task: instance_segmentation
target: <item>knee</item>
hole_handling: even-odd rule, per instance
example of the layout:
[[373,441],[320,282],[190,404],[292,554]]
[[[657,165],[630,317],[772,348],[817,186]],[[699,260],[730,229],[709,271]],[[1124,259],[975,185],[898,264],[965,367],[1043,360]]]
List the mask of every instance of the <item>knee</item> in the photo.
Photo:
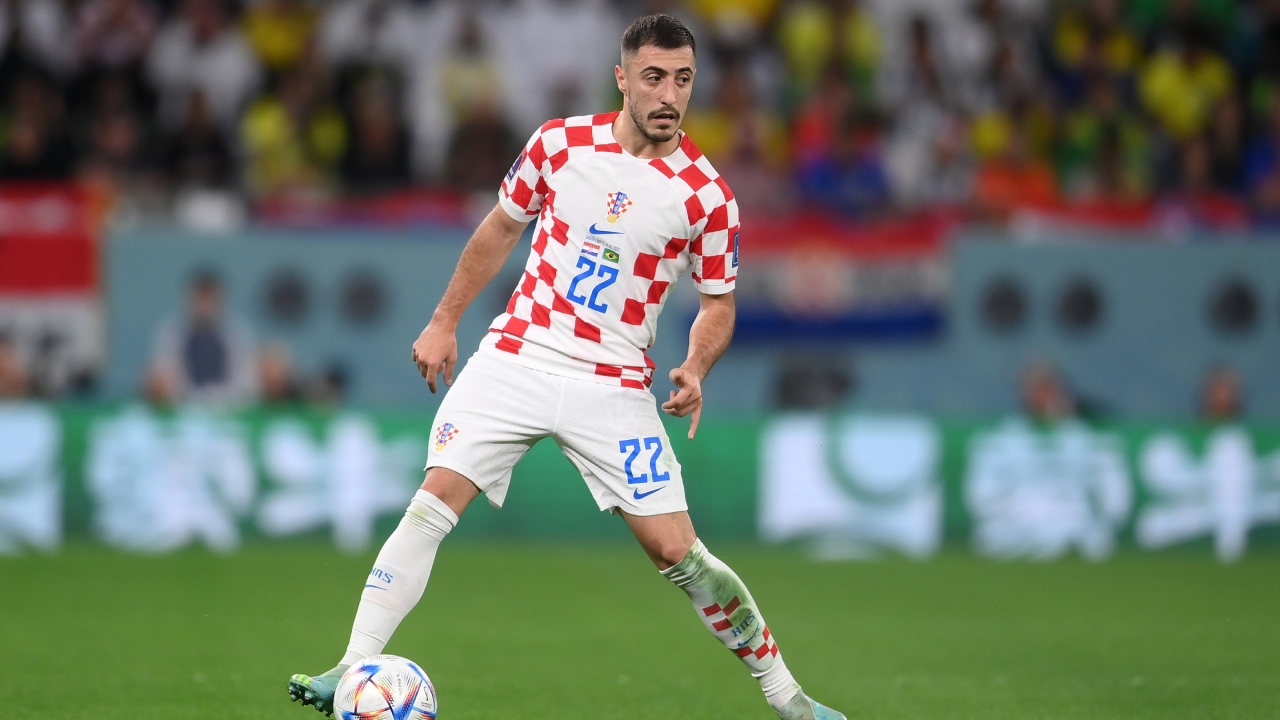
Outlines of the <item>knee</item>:
[[444,503],[456,515],[460,516],[465,509],[479,494],[480,490],[473,482],[463,475],[447,468],[439,467],[431,467],[428,471],[420,489],[429,493]]
[[648,552],[651,558],[660,570],[665,570],[678,564],[685,558],[692,546],[692,542],[688,542],[683,538],[676,537],[664,540],[648,548]]

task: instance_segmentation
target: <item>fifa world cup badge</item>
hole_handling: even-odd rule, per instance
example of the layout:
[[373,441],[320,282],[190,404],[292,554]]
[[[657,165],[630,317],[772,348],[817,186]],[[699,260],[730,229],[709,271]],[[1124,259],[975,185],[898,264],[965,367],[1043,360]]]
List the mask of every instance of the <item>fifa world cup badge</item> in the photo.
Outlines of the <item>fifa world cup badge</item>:
[[442,424],[436,429],[435,436],[435,450],[438,452],[444,450],[447,445],[459,432],[458,428],[452,423],[448,422]]

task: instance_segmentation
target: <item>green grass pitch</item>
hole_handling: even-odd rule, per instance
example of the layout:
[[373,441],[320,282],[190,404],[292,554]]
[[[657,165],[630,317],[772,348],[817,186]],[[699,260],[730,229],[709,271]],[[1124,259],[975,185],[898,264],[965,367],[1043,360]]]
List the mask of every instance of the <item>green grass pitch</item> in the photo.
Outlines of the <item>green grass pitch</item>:
[[[1106,563],[998,564],[953,550],[930,562],[815,563],[788,552],[712,546],[749,583],[794,673],[814,696],[856,718],[942,720],[1164,718],[1183,720],[1280,717],[1280,556],[1273,551],[1224,568],[1199,551],[1146,556],[1128,553]],[[53,557],[0,558],[0,718],[27,719],[174,720],[213,718],[306,720],[321,716],[287,701],[286,683],[291,672],[323,672],[340,656],[371,556],[348,557],[321,546],[255,546],[227,558],[195,552],[139,558],[79,544]],[[444,720],[656,718],[735,720],[773,717],[754,683],[735,658],[706,633],[681,592],[664,581],[635,547],[605,543],[594,547],[501,545],[446,542],[425,598],[387,649],[420,661],[437,685]]]

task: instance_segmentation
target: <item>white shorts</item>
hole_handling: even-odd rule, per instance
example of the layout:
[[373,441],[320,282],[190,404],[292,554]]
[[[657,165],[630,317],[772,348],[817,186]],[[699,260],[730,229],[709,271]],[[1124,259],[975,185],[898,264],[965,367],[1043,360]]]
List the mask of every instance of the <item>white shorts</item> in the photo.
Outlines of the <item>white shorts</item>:
[[658,413],[655,397],[647,391],[608,385],[545,373],[482,352],[472,356],[446,395],[435,417],[426,468],[443,467],[459,473],[475,484],[495,507],[502,507],[514,466],[537,441],[550,436],[581,474],[601,511],[619,509],[633,515],[648,516],[687,510],[681,472]]

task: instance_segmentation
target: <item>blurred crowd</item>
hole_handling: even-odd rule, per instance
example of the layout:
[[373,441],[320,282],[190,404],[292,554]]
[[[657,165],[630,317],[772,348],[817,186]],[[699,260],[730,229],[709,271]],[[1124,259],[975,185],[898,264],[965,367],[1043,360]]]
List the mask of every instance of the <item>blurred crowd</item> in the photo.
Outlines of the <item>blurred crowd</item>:
[[142,390],[147,401],[159,406],[194,403],[218,407],[238,407],[255,404],[278,408],[306,404],[318,407],[331,407],[343,402],[348,384],[348,370],[343,366],[334,364],[321,368],[311,377],[304,376],[297,368],[287,344],[278,340],[260,341],[252,325],[226,308],[222,281],[218,273],[201,269],[189,282],[184,308],[164,319],[154,331],[150,360]]
[[182,217],[234,212],[266,197],[285,195],[326,198],[426,187],[490,194],[527,135],[545,119],[619,107],[611,73],[623,27],[643,12],[669,12],[687,21],[699,40],[699,75],[685,128],[756,212],[816,208],[864,216],[940,205],[999,220],[1022,208],[1170,203],[1190,214],[1280,224],[1280,0],[589,0],[0,0],[0,181],[81,180],[99,185],[143,214]]

